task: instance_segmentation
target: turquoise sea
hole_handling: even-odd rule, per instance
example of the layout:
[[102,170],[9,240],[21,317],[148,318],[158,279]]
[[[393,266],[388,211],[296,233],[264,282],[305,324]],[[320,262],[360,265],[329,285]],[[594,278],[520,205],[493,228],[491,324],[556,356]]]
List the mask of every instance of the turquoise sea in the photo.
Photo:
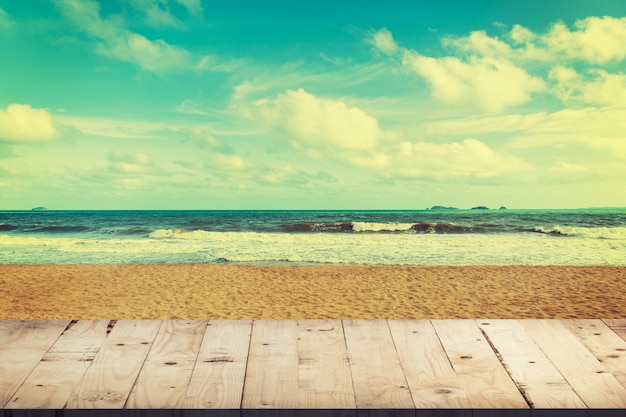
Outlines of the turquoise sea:
[[599,209],[538,210],[409,210],[387,211],[50,211],[0,211],[0,263],[41,264],[80,263],[228,263],[251,264],[345,264],[462,265],[490,264],[497,265],[626,265],[626,208],[603,208]]

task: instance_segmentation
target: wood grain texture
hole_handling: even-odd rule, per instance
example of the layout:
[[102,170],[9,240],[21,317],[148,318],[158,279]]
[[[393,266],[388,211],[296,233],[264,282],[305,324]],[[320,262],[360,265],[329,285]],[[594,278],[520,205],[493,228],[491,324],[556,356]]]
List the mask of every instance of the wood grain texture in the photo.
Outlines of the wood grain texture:
[[242,408],[275,409],[298,409],[298,364],[297,321],[260,320],[253,323],[249,354],[243,394]]
[[387,322],[383,320],[346,320],[343,325],[351,368],[357,409],[382,409],[386,408],[395,409],[407,409],[415,407],[400,362]]
[[517,388],[504,368],[493,350],[482,334],[476,323],[470,320],[432,320],[433,325],[453,367],[460,379],[473,407],[478,408],[528,408],[528,404]]
[[33,409],[52,408],[63,408],[72,392],[93,360],[97,352],[103,344],[106,337],[108,321],[92,320],[73,322],[67,327],[33,370],[10,401],[6,408],[29,408]]
[[124,408],[181,408],[185,397],[200,347],[207,325],[207,321],[168,320],[163,322],[134,385],[127,402]]
[[70,320],[56,320],[54,321],[23,321],[16,328],[13,323],[8,325],[8,329],[0,346],[0,407],[4,408],[9,400],[65,329],[70,324]]
[[582,342],[567,329],[561,320],[529,320],[521,322],[523,326],[589,408],[626,408],[626,388],[619,383],[604,367],[592,353],[584,346]]
[[122,408],[125,404],[162,322],[157,320],[120,320],[116,324],[68,401],[67,408],[103,408],[107,409]]
[[605,369],[613,375],[622,385],[626,387],[626,341],[619,336],[601,320],[564,320],[563,322],[566,328],[572,332],[597,359],[601,362]]
[[426,320],[390,320],[388,322],[405,376],[409,385],[414,403],[417,408],[470,408],[471,404],[456,373],[452,367],[449,359],[430,321]]
[[603,322],[608,326],[619,336],[624,340],[626,340],[626,319],[604,319]]
[[252,328],[252,321],[248,320],[240,321],[212,321],[208,323],[183,404],[183,408],[221,409],[240,409],[245,376]]
[[338,320],[306,320],[298,322],[299,397],[298,402],[299,408],[335,409],[356,408],[353,386],[343,330],[342,322]]
[[506,369],[518,386],[525,394],[535,408],[585,408],[585,404],[578,396],[558,370],[534,341],[526,332],[519,322],[515,320],[480,320],[478,325],[486,335],[493,346],[499,353]]

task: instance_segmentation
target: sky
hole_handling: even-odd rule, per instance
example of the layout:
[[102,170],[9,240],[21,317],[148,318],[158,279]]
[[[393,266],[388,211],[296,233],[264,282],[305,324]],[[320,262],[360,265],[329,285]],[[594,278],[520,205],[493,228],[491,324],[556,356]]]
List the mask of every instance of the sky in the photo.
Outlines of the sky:
[[16,210],[42,206],[52,209],[421,209],[435,205],[460,207],[561,208],[626,207],[626,2],[609,0],[552,0],[330,1],[300,2],[271,0],[219,2],[195,0],[0,0],[0,210]]

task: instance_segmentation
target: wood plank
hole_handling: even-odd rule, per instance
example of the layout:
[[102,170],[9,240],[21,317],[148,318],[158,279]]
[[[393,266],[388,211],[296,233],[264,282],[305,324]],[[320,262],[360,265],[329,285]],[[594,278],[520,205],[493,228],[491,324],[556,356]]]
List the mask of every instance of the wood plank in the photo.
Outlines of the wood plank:
[[626,387],[626,341],[619,336],[601,320],[564,320],[565,327],[571,331],[584,345],[603,365],[622,385]]
[[208,322],[197,320],[168,320],[163,322],[134,385],[127,402],[124,408],[144,408],[157,409],[178,408],[182,406],[185,396],[198,355],[200,347]]
[[504,366],[519,388],[535,408],[585,408],[585,404],[579,397],[558,370],[534,341],[526,332],[519,322],[515,320],[479,320],[479,326],[489,339],[490,343],[499,353]]
[[65,330],[29,375],[7,405],[7,408],[54,409],[59,409],[64,407],[70,395],[93,360],[97,351],[105,341],[108,321],[90,320],[73,322]]
[[626,319],[604,319],[603,322],[608,326],[619,336],[624,340],[626,340]]
[[243,393],[242,408],[275,409],[294,409],[298,407],[298,365],[297,338],[297,321],[260,320],[253,323],[247,369]]
[[102,346],[107,336],[107,331],[109,320],[81,320],[76,322],[72,322],[50,349],[48,353],[80,353],[97,352]]
[[95,354],[71,353],[48,353],[33,370],[6,406],[7,409],[62,409],[66,404],[69,397],[91,363]]
[[0,344],[2,344],[6,338],[10,337],[17,329],[23,325],[24,321],[20,320],[0,320]]
[[612,328],[622,328],[626,329],[626,318],[621,318],[623,319],[603,319],[602,321],[608,326]]
[[426,320],[389,320],[388,323],[415,406],[420,409],[437,408],[455,409],[460,408],[470,408],[471,404],[451,364],[430,321]]
[[212,409],[240,409],[252,327],[252,320],[232,321],[216,320],[208,323],[183,404],[183,408]]
[[529,408],[527,403],[513,382],[475,322],[468,320],[432,320],[433,325],[454,369],[459,377],[473,407],[478,408]]
[[298,408],[333,409],[355,409],[356,406],[351,374],[341,320],[303,320],[298,322],[299,393]]
[[522,325],[574,389],[589,408],[621,408],[626,407],[626,388],[619,383],[602,365],[586,347],[565,326],[561,320],[522,320]]
[[351,368],[357,409],[385,408],[396,409],[411,409],[415,407],[394,344],[387,322],[383,320],[345,320],[344,325],[344,331]]
[[162,323],[158,320],[119,320],[115,325],[105,342],[68,401],[67,408],[99,408],[114,409],[123,407],[151,346]]
[[10,324],[11,328],[0,346],[0,408],[4,407],[30,373],[35,367],[69,324],[71,320],[58,320],[50,321],[39,320],[35,321],[23,321],[17,328]]

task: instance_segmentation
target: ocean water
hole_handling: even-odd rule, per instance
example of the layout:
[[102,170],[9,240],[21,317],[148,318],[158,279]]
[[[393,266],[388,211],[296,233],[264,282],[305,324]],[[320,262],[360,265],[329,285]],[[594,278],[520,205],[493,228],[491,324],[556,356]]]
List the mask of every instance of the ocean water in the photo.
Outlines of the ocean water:
[[551,210],[441,210],[389,211],[0,211],[0,264],[39,264],[86,263],[113,264],[136,263],[227,263],[250,264],[341,264],[450,265],[626,265],[626,209],[601,209]]

